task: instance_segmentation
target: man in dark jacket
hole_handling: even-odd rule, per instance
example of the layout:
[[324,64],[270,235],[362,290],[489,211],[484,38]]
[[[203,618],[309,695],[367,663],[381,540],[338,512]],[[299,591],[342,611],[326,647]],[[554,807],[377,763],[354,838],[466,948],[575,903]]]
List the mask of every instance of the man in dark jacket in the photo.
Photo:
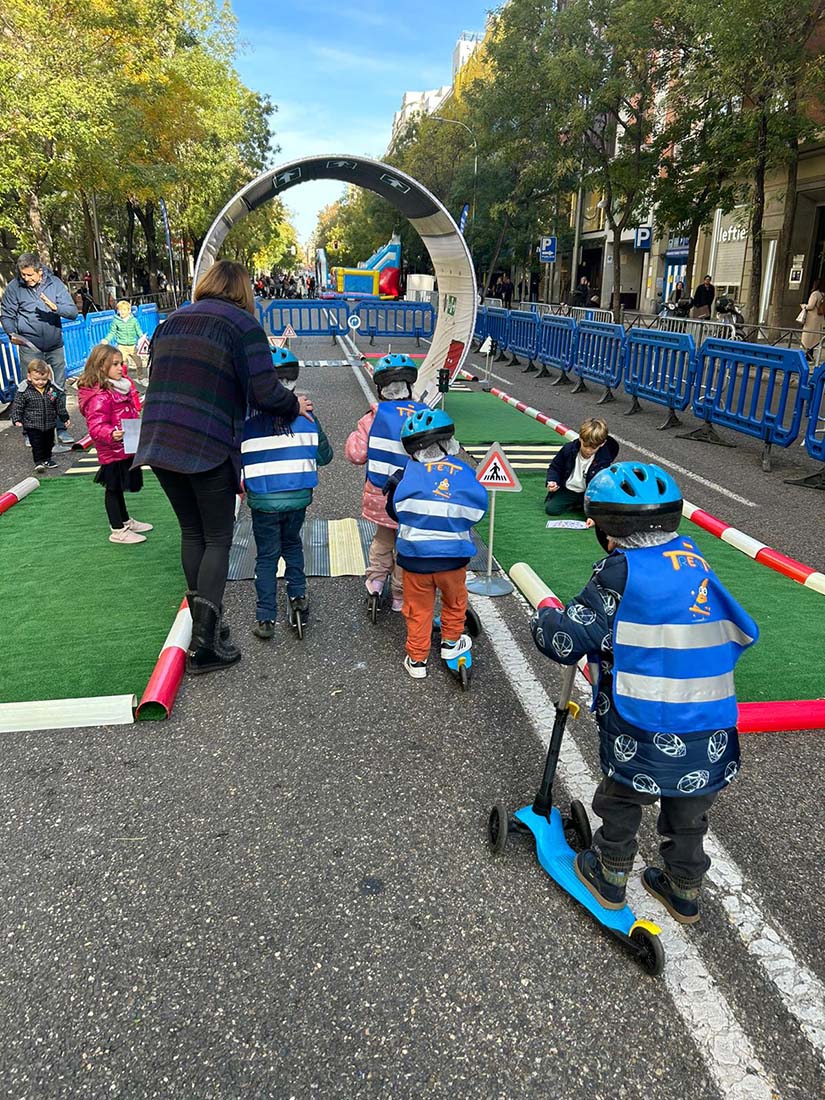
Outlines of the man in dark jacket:
[[[78,308],[66,286],[44,265],[35,253],[22,253],[17,262],[18,275],[5,290],[0,307],[0,323],[11,341],[18,346],[21,370],[25,374],[32,359],[44,359],[52,369],[55,384],[61,391],[65,390],[65,372],[66,364],[61,319],[74,320],[78,315]],[[59,431],[58,436],[62,443],[72,444],[72,437],[64,431]]]
[[715,297],[715,288],[712,283],[710,275],[706,275],[702,284],[697,289],[693,296],[693,306],[691,314],[693,319],[708,319],[711,315],[711,307]]
[[624,908],[626,884],[634,861],[643,807],[660,801],[661,868],[648,867],[641,876],[644,887],[681,924],[700,920],[700,889],[710,861],[703,849],[709,811],[718,793],[734,780],[739,769],[737,709],[733,672],[738,657],[759,638],[756,623],[726,590],[691,538],[677,533],[682,511],[682,496],[672,476],[656,465],[622,462],[605,469],[591,483],[585,496],[585,511],[608,538],[609,556],[596,564],[588,584],[566,609],[554,596],[541,603],[531,628],[536,646],[555,662],[569,666],[584,656],[599,669],[592,704],[599,730],[602,780],[594,795],[593,810],[603,823],[593,836],[593,846],[575,857],[574,872],[601,905],[614,911]]

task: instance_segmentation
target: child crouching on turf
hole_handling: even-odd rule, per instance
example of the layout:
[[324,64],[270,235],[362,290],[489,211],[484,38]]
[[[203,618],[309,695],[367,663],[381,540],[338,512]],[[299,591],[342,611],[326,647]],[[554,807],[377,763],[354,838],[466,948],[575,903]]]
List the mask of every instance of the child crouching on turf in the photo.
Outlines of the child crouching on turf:
[[570,512],[583,512],[585,489],[595,475],[615,461],[619,448],[617,441],[609,436],[606,422],[599,418],[589,418],[582,423],[579,430],[579,439],[568,443],[554,456],[548,468],[546,481],[547,495],[545,499],[545,511],[547,515],[557,516]]
[[474,470],[456,456],[460,447],[454,437],[454,423],[444,411],[425,408],[407,419],[401,432],[401,441],[410,458],[404,470],[390,476],[386,488],[388,514],[398,523],[397,560],[403,571],[403,610],[407,627],[405,669],[412,678],[426,678],[431,639],[436,590],[441,592],[441,658],[458,657],[472,648],[471,638],[464,632],[467,604],[466,567],[476,551],[470,532],[487,511],[487,491],[477,482]]
[[[277,613],[277,572],[280,557],[284,559],[287,596],[292,607],[306,615],[308,604],[301,533],[306,511],[318,482],[317,467],[328,464],[333,458],[332,449],[316,417],[299,416],[289,424],[264,412],[249,416],[245,424],[242,445],[242,472],[257,550],[255,577],[256,597],[256,624],[251,630],[258,638],[272,639]],[[290,390],[294,390],[301,365],[293,353],[285,349],[273,350],[273,362],[280,381]]]
[[59,421],[64,431],[70,423],[66,405],[65,393],[55,385],[50,366],[43,359],[33,359],[29,364],[27,372],[27,382],[18,387],[14,396],[11,415],[12,422],[18,427],[22,427],[30,442],[35,469],[38,473],[59,468],[52,458],[55,443],[55,428]]
[[78,382],[78,397],[80,412],[85,417],[90,435],[95,445],[100,466],[94,480],[105,487],[105,507],[111,530],[109,541],[121,544],[136,544],[146,541],[145,533],[153,529],[152,525],[131,519],[125,501],[125,492],[138,492],[142,487],[143,481],[141,468],[132,469],[134,455],[125,453],[123,421],[139,418],[141,407],[140,398],[133,382],[123,374],[123,356],[117,347],[100,344],[93,347]]
[[379,400],[359,421],[357,428],[349,436],[345,445],[345,457],[354,464],[367,466],[362,503],[362,517],[378,525],[369,549],[365,581],[368,596],[381,593],[388,576],[391,576],[392,610],[398,612],[402,610],[403,597],[401,571],[395,560],[396,523],[388,516],[383,493],[388,477],[406,466],[408,457],[400,441],[401,430],[407,418],[417,411],[426,410],[428,406],[412,400],[412,387],[417,378],[418,368],[412,359],[404,354],[388,354],[378,361],[372,373]]
[[733,669],[740,655],[758,639],[758,627],[722,585],[690,537],[677,534],[682,508],[681,494],[673,478],[657,465],[621,462],[595,476],[585,493],[585,512],[608,537],[610,556],[597,563],[588,584],[566,610],[553,598],[532,620],[533,641],[547,656],[563,665],[575,664],[583,655],[600,666],[593,704],[600,733],[600,758],[604,776],[594,796],[593,811],[603,820],[590,849],[578,854],[574,866],[577,876],[602,906],[616,911],[624,906],[626,885],[635,858],[642,807],[660,802],[658,823],[663,869],[648,866],[641,877],[645,888],[679,923],[690,924],[700,920],[700,889],[710,862],[702,847],[710,809],[719,791],[736,777],[740,763]]

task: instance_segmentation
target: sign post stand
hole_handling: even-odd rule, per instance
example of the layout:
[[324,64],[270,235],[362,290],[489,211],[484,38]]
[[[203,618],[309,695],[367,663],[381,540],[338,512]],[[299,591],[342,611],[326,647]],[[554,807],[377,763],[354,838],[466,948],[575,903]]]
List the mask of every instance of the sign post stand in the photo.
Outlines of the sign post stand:
[[482,460],[476,472],[476,478],[488,491],[491,497],[489,523],[486,576],[475,578],[467,582],[467,590],[476,594],[494,597],[508,594],[514,590],[513,585],[506,576],[493,577],[492,570],[496,496],[499,491],[520,492],[522,487],[499,443],[494,443]]

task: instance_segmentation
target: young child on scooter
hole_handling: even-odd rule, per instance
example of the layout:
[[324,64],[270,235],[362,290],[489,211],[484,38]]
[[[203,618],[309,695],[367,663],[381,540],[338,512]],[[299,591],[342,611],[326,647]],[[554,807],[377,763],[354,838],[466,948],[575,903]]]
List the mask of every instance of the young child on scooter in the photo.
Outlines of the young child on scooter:
[[621,461],[595,476],[585,492],[584,511],[608,537],[609,556],[597,563],[586,587],[566,609],[541,605],[531,624],[536,646],[557,663],[570,666],[584,656],[599,669],[593,707],[600,733],[601,781],[594,796],[593,811],[603,820],[590,849],[576,855],[575,874],[602,906],[616,911],[624,906],[626,886],[637,850],[637,835],[644,806],[659,802],[658,833],[664,838],[660,850],[663,868],[647,867],[641,876],[644,887],[679,923],[692,924],[700,919],[700,888],[710,861],[702,848],[710,810],[719,792],[736,777],[740,763],[733,670],[741,653],[758,639],[758,626],[723,586],[691,538],[677,533],[683,502],[675,479],[656,465]]
[[585,489],[595,475],[615,461],[619,448],[618,442],[609,435],[607,423],[602,418],[588,418],[580,426],[578,439],[564,445],[554,457],[549,465],[546,478],[547,495],[545,499],[545,513],[550,516],[558,516],[566,513],[583,511]]
[[[280,558],[284,560],[287,597],[291,607],[306,616],[308,605],[301,534],[306,512],[318,482],[317,467],[327,465],[333,458],[332,449],[313,411],[312,418],[300,415],[290,423],[258,411],[246,420],[241,451],[243,482],[252,516],[252,524],[257,550],[255,574],[256,600],[256,622],[251,631],[264,641],[273,637],[277,614],[277,573]],[[294,354],[286,349],[273,350],[273,364],[282,383],[290,390],[294,390],[301,366]]]
[[401,572],[395,560],[395,548],[397,525],[387,514],[383,493],[388,477],[406,466],[409,457],[400,442],[401,430],[407,418],[417,411],[424,410],[427,406],[412,400],[412,389],[419,370],[411,358],[404,354],[387,354],[376,363],[372,377],[378,393],[378,401],[359,421],[356,429],[348,436],[344,450],[345,457],[354,464],[367,466],[362,502],[362,516],[378,525],[369,549],[365,581],[368,596],[379,596],[387,579],[391,576],[392,611],[402,611],[403,598]]
[[385,488],[387,513],[398,523],[397,558],[403,572],[403,608],[407,629],[405,669],[412,678],[426,678],[432,631],[436,590],[442,596],[440,656],[444,661],[458,657],[472,648],[472,639],[464,631],[467,607],[466,566],[476,552],[470,529],[482,519],[487,509],[487,492],[476,479],[473,469],[456,457],[460,448],[454,437],[454,422],[445,412],[426,407],[408,418],[401,431],[401,442],[411,459],[404,470],[391,475]]

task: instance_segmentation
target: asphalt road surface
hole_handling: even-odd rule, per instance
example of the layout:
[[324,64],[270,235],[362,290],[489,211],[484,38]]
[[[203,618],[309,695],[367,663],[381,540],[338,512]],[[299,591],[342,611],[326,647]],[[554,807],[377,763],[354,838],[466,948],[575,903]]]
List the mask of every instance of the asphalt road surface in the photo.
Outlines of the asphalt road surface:
[[[712,812],[713,862],[700,925],[683,931],[636,886],[631,903],[663,926],[668,959],[664,976],[653,980],[538,868],[529,844],[516,840],[498,860],[488,853],[484,827],[490,803],[501,797],[513,808],[531,801],[540,775],[558,681],[555,667],[531,647],[526,604],[516,596],[474,602],[486,629],[474,652],[474,685],[464,696],[433,659],[427,681],[411,681],[403,671],[403,622],[389,611],[370,625],[361,577],[311,580],[311,623],[302,644],[281,620],[271,644],[252,637],[253,582],[230,582],[225,603],[244,660],[226,672],[185,681],[171,721],[126,727],[5,735],[0,793],[0,890],[4,914],[0,952],[0,1097],[58,1097],[460,1100],[768,1098],[825,1098],[825,946],[819,929],[823,856],[823,731],[743,737],[744,770]],[[628,401],[597,407],[598,391],[579,395],[496,363],[503,388],[574,427],[586,416],[605,412],[624,453],[670,463],[688,499],[777,548],[821,569],[825,496],[783,485],[782,477],[812,469],[798,449],[776,455],[773,474],[761,472],[758,444],[723,451],[656,431],[661,409],[620,420]],[[312,513],[327,519],[359,515],[363,472],[343,460],[343,442],[367,404],[353,368],[307,367],[301,377],[337,454],[322,474]],[[589,798],[598,776],[596,729],[587,714],[569,728],[556,796]],[[3,488],[28,474],[31,457],[13,428],[0,431]],[[294,347],[303,358],[343,358],[326,340],[303,340]],[[656,859],[653,813],[644,818],[642,855]],[[0,543],[8,615],[18,562],[3,561]],[[83,625],[51,621],[75,645]],[[822,662],[799,638],[799,659]],[[72,537],[70,516],[53,538]],[[37,659],[33,654],[5,654],[3,661]]]

